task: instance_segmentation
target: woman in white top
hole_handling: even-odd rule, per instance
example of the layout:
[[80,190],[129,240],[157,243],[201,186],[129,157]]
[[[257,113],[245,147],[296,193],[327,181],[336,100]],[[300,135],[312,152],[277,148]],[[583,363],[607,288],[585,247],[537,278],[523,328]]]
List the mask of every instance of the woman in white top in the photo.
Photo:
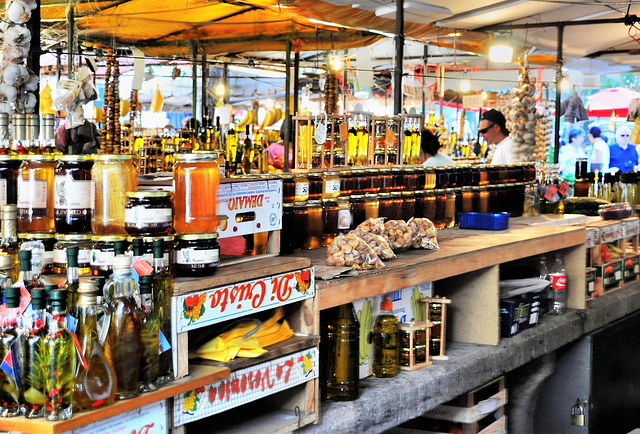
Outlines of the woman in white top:
[[447,155],[438,151],[441,146],[438,135],[434,135],[430,130],[424,129],[421,132],[419,159],[420,164],[424,166],[435,166],[452,165],[456,163]]

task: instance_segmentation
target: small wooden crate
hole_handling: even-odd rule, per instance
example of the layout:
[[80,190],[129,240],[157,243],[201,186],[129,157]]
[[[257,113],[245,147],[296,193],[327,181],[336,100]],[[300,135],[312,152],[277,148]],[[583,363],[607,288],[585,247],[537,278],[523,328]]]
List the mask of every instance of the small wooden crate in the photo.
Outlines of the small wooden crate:
[[434,323],[426,322],[416,322],[402,323],[399,325],[401,346],[400,363],[399,369],[404,370],[412,371],[432,365],[429,352],[430,344],[430,330]]
[[433,324],[430,335],[429,349],[430,355],[432,360],[447,360],[450,358],[445,355],[446,343],[447,305],[451,303],[451,299],[444,297],[430,297],[420,300],[426,304],[426,320]]

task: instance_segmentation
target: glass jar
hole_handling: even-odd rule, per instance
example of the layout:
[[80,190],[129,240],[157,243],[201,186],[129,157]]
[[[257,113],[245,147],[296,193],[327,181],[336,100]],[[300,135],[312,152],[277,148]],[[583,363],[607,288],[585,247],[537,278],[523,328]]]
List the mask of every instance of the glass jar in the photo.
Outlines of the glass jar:
[[90,261],[91,273],[92,275],[97,276],[109,277],[113,271],[113,263],[115,256],[115,248],[116,242],[126,242],[127,238],[126,236],[120,235],[106,236],[98,235],[91,237],[92,244]]
[[283,203],[291,203],[295,201],[295,187],[296,183],[295,183],[293,174],[281,174],[283,186],[282,190],[283,192]]
[[451,228],[455,226],[456,208],[456,195],[453,189],[446,189],[445,192],[446,197],[445,216],[445,227]]
[[486,187],[472,187],[473,201],[473,212],[485,212],[483,213],[489,212],[489,193]]
[[352,172],[350,170],[340,171],[339,177],[340,179],[340,191],[342,195],[348,195],[352,193],[354,186],[354,180],[352,176]]
[[406,222],[415,216],[415,206],[416,202],[415,193],[412,191],[409,192],[405,190],[402,194],[401,219]]
[[415,168],[411,167],[407,167],[402,169],[402,181],[403,189],[407,191],[412,191],[416,190],[417,186],[418,175]]
[[393,177],[391,173],[391,170],[387,168],[382,168],[384,169],[380,169],[380,191],[385,193],[393,191]]
[[446,227],[446,217],[447,195],[444,189],[437,189],[434,191],[435,195],[435,201],[434,218],[432,221],[437,229],[441,229]]
[[425,204],[426,192],[425,190],[417,190],[414,192],[415,202],[415,212],[414,214],[416,218],[423,218],[424,216],[424,208]]
[[459,173],[458,169],[454,166],[446,166],[446,170],[448,178],[447,188],[454,188],[458,186],[459,184],[458,177]]
[[461,187],[470,186],[472,185],[472,179],[473,175],[472,173],[472,169],[470,165],[464,165],[460,167],[459,178],[459,182]]
[[45,251],[42,257],[43,265],[43,274],[50,274],[54,273],[53,256],[54,245],[56,244],[55,234],[51,233],[18,233],[18,239],[21,245],[24,242],[35,241],[40,242],[45,246]]
[[54,173],[55,163],[50,155],[25,155],[19,170],[17,189],[17,220],[19,232],[55,232],[54,216]]
[[462,201],[461,212],[473,212],[473,201],[474,195],[472,187],[463,187],[461,191]]
[[[95,187],[94,213],[91,225],[94,235],[126,234],[124,222],[124,215],[126,200],[125,192],[137,190],[138,182],[138,173],[134,163],[132,155],[105,155],[93,155],[94,162],[91,172]],[[204,195],[193,198],[198,207],[197,214],[208,208],[207,203],[212,199],[201,200]],[[176,191],[184,192],[184,181],[175,184]],[[206,184],[202,183],[200,189],[204,188]],[[177,172],[174,168],[174,180]],[[184,210],[184,201],[181,206]]]
[[350,197],[337,197],[338,213],[337,233],[341,234],[347,234],[351,230],[351,226],[352,218],[350,206]]
[[213,275],[217,270],[220,260],[220,246],[217,240],[218,236],[217,232],[206,234],[183,234],[176,236],[176,244],[173,253],[173,271],[176,276],[191,277],[200,277]]
[[381,182],[380,173],[379,169],[373,168],[369,169],[367,169],[368,177],[369,175],[370,185],[368,191],[368,192],[373,193],[377,193],[380,191],[381,187]]
[[321,247],[321,242],[323,230],[322,211],[321,200],[309,200],[306,202],[307,216],[307,232],[304,244],[304,249],[315,249]]
[[485,166],[478,166],[477,170],[478,174],[477,178],[478,180],[477,184],[473,184],[476,185],[481,186],[488,185],[489,181],[489,177],[487,167]]
[[351,220],[351,227],[354,229],[363,222],[364,222],[366,218],[365,207],[364,195],[360,194],[355,195],[351,195],[350,200],[350,206],[352,219]]
[[340,178],[337,172],[325,172],[322,177],[323,181],[323,198],[336,198],[341,194],[340,185]]
[[364,199],[365,205],[365,219],[373,218],[376,219],[379,217],[379,200],[375,194],[366,194]]
[[351,194],[363,195],[369,187],[369,185],[367,182],[366,172],[365,169],[353,169],[352,172],[352,176],[354,180],[354,187],[352,190]]
[[54,216],[56,233],[82,233],[91,232],[91,221],[93,214],[93,203],[95,191],[91,173],[93,162],[90,155],[64,155],[58,157],[54,173]]
[[320,200],[323,195],[323,181],[322,177],[318,174],[314,174],[308,173],[307,177],[309,181],[309,194],[308,198],[314,200]]
[[449,180],[448,177],[448,172],[445,166],[441,166],[434,167],[435,176],[435,180],[434,189],[442,189],[447,188]]
[[426,181],[426,171],[425,167],[421,166],[417,166],[415,169],[416,177],[416,190],[423,190],[425,189]]
[[303,201],[299,202],[294,202],[294,249],[297,250],[301,250],[304,248],[304,244],[307,237],[308,221],[308,213],[306,205],[306,202]]
[[17,204],[17,188],[19,168],[22,162],[17,155],[8,155],[4,154],[0,156],[0,205],[11,204]]
[[404,172],[403,168],[397,167],[395,167],[391,169],[392,182],[392,191],[400,191],[404,189],[405,188],[403,183],[404,181]]
[[55,234],[56,242],[53,251],[53,262],[54,272],[58,274],[66,274],[67,262],[67,258],[66,251],[67,247],[74,246],[78,246],[78,267],[79,275],[83,276],[91,274],[91,256],[93,243],[91,234]]
[[435,223],[436,198],[435,190],[426,190],[425,193],[423,209],[423,217],[428,219],[434,223]]
[[299,174],[294,176],[295,187],[295,191],[294,202],[301,201],[305,201],[309,198],[310,184],[309,180],[305,174]]
[[172,207],[172,202],[170,193],[166,191],[131,191],[126,193],[127,201],[125,208],[125,229],[131,235],[163,235],[167,234],[171,231],[173,222]]
[[322,232],[321,245],[326,247],[330,245],[336,237],[338,228],[338,205],[336,199],[332,198],[324,198],[322,201]]
[[436,181],[436,173],[434,169],[430,167],[426,167],[425,170],[425,187],[424,185],[425,190],[430,190],[435,189]]
[[[173,171],[174,187],[174,211],[173,226],[177,234],[192,234],[199,233],[210,234],[216,231],[219,223],[217,215],[217,197],[220,180],[219,169],[216,158],[209,154],[177,154]],[[137,189],[129,189],[133,191]]]
[[295,228],[294,205],[293,203],[283,203],[282,228],[283,228],[280,232],[280,254],[292,254],[295,250],[295,231],[290,228]]

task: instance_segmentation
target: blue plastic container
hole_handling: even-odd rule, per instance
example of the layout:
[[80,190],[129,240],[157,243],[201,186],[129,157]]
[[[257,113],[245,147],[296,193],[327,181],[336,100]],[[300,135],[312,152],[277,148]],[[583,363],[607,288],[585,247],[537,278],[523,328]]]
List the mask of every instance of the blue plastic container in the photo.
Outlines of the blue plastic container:
[[499,230],[504,230],[508,228],[510,213],[492,213],[470,212],[465,212],[459,214],[459,228],[464,229]]

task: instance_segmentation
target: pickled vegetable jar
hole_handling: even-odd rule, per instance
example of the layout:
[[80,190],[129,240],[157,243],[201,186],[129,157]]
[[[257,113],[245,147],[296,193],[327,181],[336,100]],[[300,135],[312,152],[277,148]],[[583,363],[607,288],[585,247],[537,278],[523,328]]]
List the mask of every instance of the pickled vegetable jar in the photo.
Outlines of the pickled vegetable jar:
[[19,232],[51,232],[55,231],[54,218],[54,171],[55,163],[50,155],[26,155],[19,169],[17,194],[18,226]]
[[173,225],[177,234],[211,233],[216,231],[218,227],[217,208],[217,197],[220,180],[218,164],[215,159],[206,154],[182,154],[176,156],[176,161],[173,172],[174,182],[174,214]]
[[57,158],[58,163],[55,168],[54,185],[54,212],[55,228],[57,233],[78,233],[91,232],[91,221],[93,213],[94,185],[91,172],[93,162],[90,155],[65,155]]
[[[137,191],[138,181],[138,173],[133,161],[133,155],[124,154],[114,155],[94,155],[94,164],[91,170],[92,178],[95,185],[95,200],[94,213],[91,224],[94,235],[126,234],[124,219],[126,199],[126,191]],[[207,201],[199,201],[199,210],[207,207]],[[174,178],[176,172],[174,169]]]

